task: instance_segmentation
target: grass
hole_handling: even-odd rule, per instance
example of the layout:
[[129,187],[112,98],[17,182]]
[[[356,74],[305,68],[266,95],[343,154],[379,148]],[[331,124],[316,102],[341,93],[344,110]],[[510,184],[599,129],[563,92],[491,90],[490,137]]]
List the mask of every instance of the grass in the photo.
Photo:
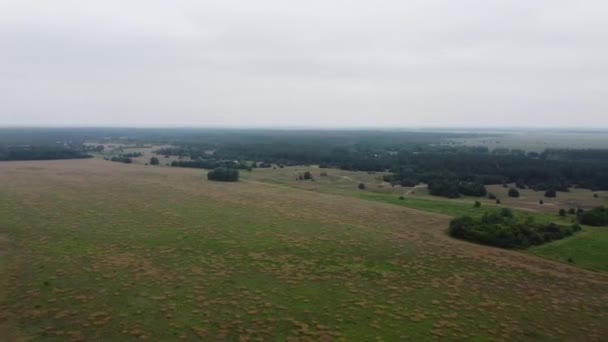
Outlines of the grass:
[[531,248],[529,251],[534,254],[570,263],[594,270],[608,272],[608,242],[608,227],[585,227],[583,231],[571,238],[560,240],[544,245]]
[[600,339],[606,335],[608,280],[605,276],[520,253],[485,247],[452,239],[443,234],[449,218],[376,201],[315,192],[247,180],[231,184],[206,181],[202,170],[130,165],[93,160],[5,163],[0,164],[3,199],[0,203],[0,232],[10,243],[11,266],[1,268],[8,283],[0,286],[0,312],[14,316],[14,331],[31,340],[127,340],[131,339],[170,340],[415,340],[562,339]]

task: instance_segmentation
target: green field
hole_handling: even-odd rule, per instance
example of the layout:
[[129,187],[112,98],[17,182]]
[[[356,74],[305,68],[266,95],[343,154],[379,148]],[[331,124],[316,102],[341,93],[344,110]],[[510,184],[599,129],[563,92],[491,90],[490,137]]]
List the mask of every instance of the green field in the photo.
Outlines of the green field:
[[530,251],[534,254],[570,263],[594,270],[608,272],[608,232],[606,227],[585,227],[583,231],[570,238],[553,242],[548,244],[531,248]]
[[[90,158],[86,160],[0,163],[1,194],[0,215],[2,268],[0,333],[14,340],[27,339],[51,341],[118,340],[283,340],[306,341],[354,340],[538,340],[600,340],[608,334],[608,276],[523,253],[486,247],[449,238],[445,233],[449,217],[370,199],[311,191],[255,180],[268,176],[258,169],[236,184],[207,182],[202,170],[120,164]],[[448,214],[454,209],[446,204],[441,213]],[[417,201],[411,207],[428,205]],[[377,177],[361,174],[352,177]]]
[[[576,222],[573,215],[562,217],[557,215],[557,209],[578,206],[587,208],[607,204],[608,198],[604,191],[599,198],[594,198],[592,191],[581,189],[574,189],[566,193],[559,193],[557,198],[545,199],[543,205],[538,205],[538,198],[543,198],[541,193],[529,189],[521,191],[521,198],[509,198],[506,194],[507,190],[501,186],[489,186],[488,190],[501,198],[503,202],[498,206],[492,199],[468,197],[456,199],[449,199],[429,195],[426,189],[417,189],[409,194],[407,189],[395,188],[381,182],[381,174],[372,174],[364,172],[354,172],[341,170],[297,167],[257,170],[253,173],[244,173],[244,178],[319,192],[339,195],[392,204],[419,210],[455,217],[466,215],[479,218],[486,212],[495,212],[505,208],[511,208],[517,215],[532,216],[537,222],[569,224]],[[562,262],[568,262],[568,258],[574,259],[573,265],[593,270],[608,270],[608,229],[583,226],[583,232],[561,241],[555,241],[531,250],[534,254]],[[295,176],[307,170],[316,177],[314,182],[297,181]],[[367,184],[366,189],[362,191],[357,188],[358,183]],[[477,208],[472,205],[476,201],[480,201],[482,206]],[[328,176],[319,176],[324,171]],[[405,193],[404,199],[398,198]]]

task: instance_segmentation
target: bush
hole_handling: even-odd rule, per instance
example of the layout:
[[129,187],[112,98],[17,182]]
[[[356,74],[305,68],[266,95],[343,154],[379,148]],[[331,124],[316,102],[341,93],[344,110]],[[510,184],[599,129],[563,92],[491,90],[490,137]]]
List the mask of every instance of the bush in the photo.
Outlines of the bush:
[[576,214],[576,210],[574,208],[570,208],[568,211],[568,213],[574,215],[572,214]]
[[478,207],[477,208],[481,206],[481,203],[479,201],[475,201],[474,203],[474,207]]
[[501,204],[501,200],[500,199],[496,199],[496,204]]
[[363,190],[365,189],[365,184],[363,183],[359,183],[358,185],[358,189]]
[[566,216],[566,210],[562,208],[562,209],[559,210],[559,216]]
[[468,216],[460,217],[451,221],[449,229],[449,234],[454,237],[483,244],[506,248],[527,248],[533,245],[538,245],[569,236],[581,229],[579,225],[564,226],[553,223],[535,223],[532,217],[520,218],[514,217],[512,212],[508,209],[504,209],[499,213],[486,213],[479,219],[474,219]]
[[510,188],[512,189],[509,189],[508,194],[509,197],[518,198],[520,195],[518,190],[514,188]]
[[154,157],[153,156],[150,160],[149,164],[152,165],[159,165],[160,163],[158,158]]
[[552,189],[551,190],[547,190],[544,194],[544,197],[549,198],[555,198],[556,196],[556,191]]
[[304,181],[305,180],[309,180],[312,179],[312,176],[310,172],[308,171],[306,171],[303,176]]
[[489,197],[487,198],[491,200],[495,200],[497,199],[496,195],[492,194],[493,193],[489,193],[487,197]]
[[608,208],[601,206],[603,207],[596,207],[583,213],[579,214],[579,222],[586,225],[595,226],[608,226]]
[[596,193],[594,193],[593,196],[595,198],[599,198],[599,195]]
[[544,202],[541,198],[539,201],[540,206],[541,205],[545,204],[544,203]]
[[400,200],[404,200],[405,199],[404,196],[400,196],[399,198]]
[[233,182],[237,182],[239,179],[239,173],[237,169],[220,167],[208,172],[207,175],[208,180],[216,181]]

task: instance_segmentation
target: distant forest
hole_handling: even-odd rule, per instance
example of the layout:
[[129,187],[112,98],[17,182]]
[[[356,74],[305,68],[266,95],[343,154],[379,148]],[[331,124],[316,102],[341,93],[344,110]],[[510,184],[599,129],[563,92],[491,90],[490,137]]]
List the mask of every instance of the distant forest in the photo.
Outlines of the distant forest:
[[416,131],[314,130],[237,130],[215,129],[118,129],[111,128],[53,129],[25,129],[0,129],[0,160],[88,158],[89,147],[84,146],[85,141],[132,144],[160,144],[173,146],[155,151],[159,155],[179,157],[171,166],[213,169],[220,167],[241,169],[285,165],[315,165],[367,172],[389,171],[384,180],[395,185],[411,186],[421,182],[427,183],[432,194],[449,197],[486,195],[485,184],[514,184],[518,187],[549,191],[567,191],[570,186],[577,186],[594,190],[608,190],[608,150],[580,150],[549,149],[541,153],[502,149],[489,150],[485,147],[468,147],[446,144],[450,139],[480,137],[475,134]]

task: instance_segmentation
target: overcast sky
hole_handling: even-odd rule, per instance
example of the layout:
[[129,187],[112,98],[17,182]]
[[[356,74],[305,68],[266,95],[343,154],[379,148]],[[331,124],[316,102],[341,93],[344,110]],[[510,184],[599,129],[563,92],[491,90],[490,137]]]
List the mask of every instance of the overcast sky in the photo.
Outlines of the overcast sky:
[[172,1],[0,0],[0,125],[209,126],[328,126],[334,127],[369,126],[575,126],[608,127],[608,1],[539,0],[351,1],[314,0]]

